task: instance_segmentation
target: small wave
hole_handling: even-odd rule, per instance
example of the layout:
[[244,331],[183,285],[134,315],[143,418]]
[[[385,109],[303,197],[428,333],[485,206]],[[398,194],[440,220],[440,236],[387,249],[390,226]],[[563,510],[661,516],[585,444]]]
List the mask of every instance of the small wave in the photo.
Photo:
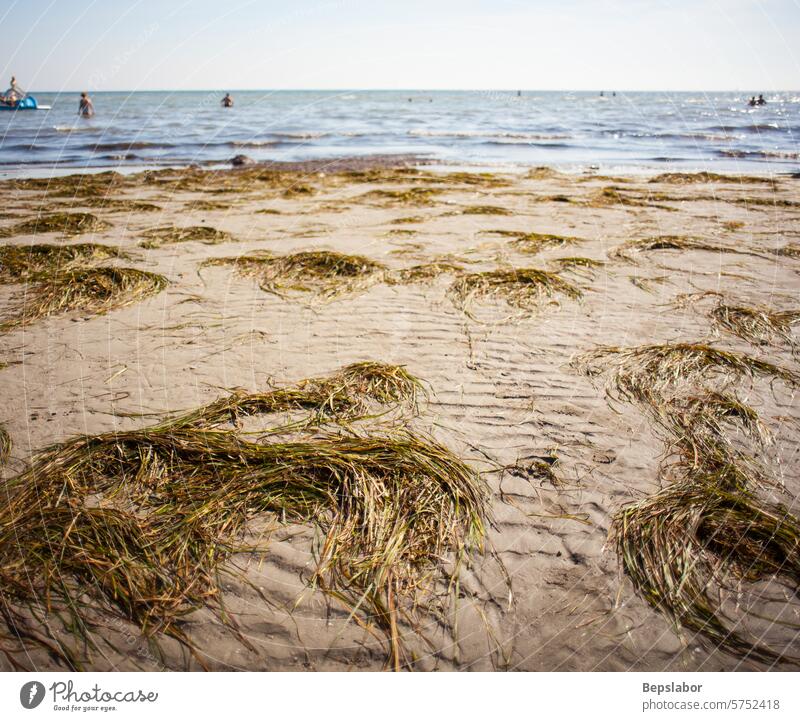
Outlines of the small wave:
[[759,133],[763,132],[782,131],[782,128],[776,123],[762,123],[736,126],[723,125],[711,126],[705,129],[708,131],[728,133],[739,132]]
[[704,140],[712,142],[724,142],[737,140],[736,136],[728,134],[698,133],[694,133],[683,136],[687,139],[693,139]]
[[712,142],[724,142],[737,140],[736,136],[725,133],[697,132],[689,132],[687,133],[655,133],[651,135],[645,134],[638,135],[635,137],[652,138],[658,140],[700,140]]
[[69,133],[77,132],[100,133],[104,131],[100,128],[88,125],[72,126],[63,126],[57,125],[52,127],[56,132]]
[[17,143],[19,144],[7,145],[3,145],[2,148],[3,151],[19,151],[30,152],[45,151],[50,148],[29,143]]
[[542,148],[565,148],[570,147],[570,143],[548,142],[541,142],[530,140],[505,138],[501,139],[488,140],[481,144],[486,145],[513,146],[530,146]]
[[274,140],[254,141],[241,141],[235,140],[230,143],[231,147],[244,148],[272,147],[282,145],[281,141]]
[[138,149],[158,148],[163,149],[176,147],[173,144],[160,142],[136,141],[130,141],[126,142],[116,142],[100,143],[84,146],[84,149],[92,150],[96,152],[121,150],[124,151]]
[[517,132],[498,132],[476,131],[433,131],[422,129],[413,129],[408,131],[408,135],[416,137],[470,138],[509,139],[538,141],[539,140],[556,140],[569,139],[571,136],[563,134],[549,134]]
[[283,138],[303,140],[308,139],[315,139],[324,137],[328,135],[328,133],[323,131],[309,132],[278,132],[272,133],[273,136],[279,138]]

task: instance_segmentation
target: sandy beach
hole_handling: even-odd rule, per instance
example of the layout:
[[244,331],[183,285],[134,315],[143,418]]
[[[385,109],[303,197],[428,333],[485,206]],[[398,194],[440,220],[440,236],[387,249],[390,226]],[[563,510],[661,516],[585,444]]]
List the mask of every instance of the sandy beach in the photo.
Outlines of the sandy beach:
[[[75,252],[0,255],[0,425],[9,438],[0,544],[5,576],[2,669],[183,670],[716,670],[797,668],[798,494],[800,490],[800,378],[795,347],[800,263],[800,180],[692,174],[619,177],[562,174],[542,167],[505,175],[381,162],[256,166],[226,171],[174,170],[4,181],[0,186],[0,249],[47,244]],[[228,415],[213,428],[257,442],[344,442],[413,436],[451,455],[477,499],[468,509],[438,505],[450,525],[414,512],[391,537],[402,547],[424,521],[413,555],[387,551],[378,530],[366,546],[390,559],[364,573],[349,558],[315,576],[336,532],[352,534],[344,505],[313,512],[258,510],[250,498],[229,512],[242,516],[219,559],[220,574],[204,573],[184,597],[166,612],[146,590],[117,586],[114,572],[137,559],[124,553],[104,568],[95,567],[72,521],[86,509],[108,509],[150,522],[159,488],[130,499],[117,487],[76,489],[100,467],[99,456],[80,470],[42,450],[81,437],[137,432],[224,398],[288,389],[330,388],[323,380],[366,360],[419,380],[411,396],[373,395],[350,416],[306,400],[278,408],[267,423],[255,412]],[[68,510],[49,526],[14,501],[21,480],[59,489],[41,503]],[[126,268],[145,273],[91,278],[93,298],[64,296],[64,286],[99,268]],[[731,485],[698,484],[697,474],[721,474],[722,467],[742,477]],[[167,585],[183,571],[177,565],[148,570]],[[677,560],[668,548],[675,535],[684,540],[689,557]],[[158,437],[175,443],[156,464],[179,452],[172,425]],[[694,583],[705,595],[686,607],[682,593]],[[148,452],[134,433],[129,440],[142,462]],[[82,630],[69,632],[71,598]],[[192,495],[192,474],[174,480]],[[314,478],[335,473],[319,460]],[[37,565],[23,558],[35,545]],[[336,540],[344,555],[351,537]],[[647,580],[658,566],[665,578]],[[222,549],[216,535],[206,548]]]

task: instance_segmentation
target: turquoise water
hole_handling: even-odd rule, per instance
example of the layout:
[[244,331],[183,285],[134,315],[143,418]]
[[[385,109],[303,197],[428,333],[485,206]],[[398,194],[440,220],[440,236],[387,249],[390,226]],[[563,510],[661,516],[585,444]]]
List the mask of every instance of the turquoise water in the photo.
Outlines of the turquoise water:
[[48,172],[53,168],[131,168],[188,164],[215,165],[225,163],[239,153],[261,161],[302,159],[371,154],[408,153],[454,163],[491,166],[548,165],[566,169],[706,169],[733,172],[783,172],[800,170],[800,92],[767,95],[768,105],[756,108],[746,106],[750,93],[612,93],[510,92],[472,91],[448,92],[402,91],[260,91],[234,92],[235,108],[221,109],[222,92],[179,92],[97,93],[93,95],[97,116],[88,120],[77,117],[78,94],[33,93],[40,103],[54,106],[49,111],[0,112],[0,173]]

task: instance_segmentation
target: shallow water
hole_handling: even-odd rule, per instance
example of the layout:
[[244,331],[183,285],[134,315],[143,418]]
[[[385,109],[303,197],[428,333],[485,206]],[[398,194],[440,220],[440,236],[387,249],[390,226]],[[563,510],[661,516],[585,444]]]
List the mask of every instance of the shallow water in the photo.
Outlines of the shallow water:
[[0,175],[81,167],[135,168],[145,166],[227,163],[234,155],[245,154],[256,160],[294,160],[380,153],[411,153],[449,162],[494,166],[547,165],[575,171],[595,166],[604,171],[643,169],[707,169],[731,172],[783,172],[800,170],[800,93],[767,94],[768,105],[750,109],[746,102],[750,94],[722,93],[599,93],[462,91],[458,92],[393,91],[253,91],[233,93],[237,105],[231,109],[220,108],[221,92],[178,92],[94,93],[97,116],[89,121],[76,116],[78,94],[33,93],[40,103],[54,106],[48,111],[0,112]]

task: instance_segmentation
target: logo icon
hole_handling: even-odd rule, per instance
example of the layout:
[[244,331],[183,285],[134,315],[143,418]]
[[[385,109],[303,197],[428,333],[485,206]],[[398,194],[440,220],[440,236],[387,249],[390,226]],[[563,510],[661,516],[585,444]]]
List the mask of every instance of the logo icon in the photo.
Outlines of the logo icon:
[[31,681],[24,684],[20,691],[20,701],[23,707],[27,709],[31,709],[35,708],[43,701],[45,694],[45,686],[41,683],[37,681]]

